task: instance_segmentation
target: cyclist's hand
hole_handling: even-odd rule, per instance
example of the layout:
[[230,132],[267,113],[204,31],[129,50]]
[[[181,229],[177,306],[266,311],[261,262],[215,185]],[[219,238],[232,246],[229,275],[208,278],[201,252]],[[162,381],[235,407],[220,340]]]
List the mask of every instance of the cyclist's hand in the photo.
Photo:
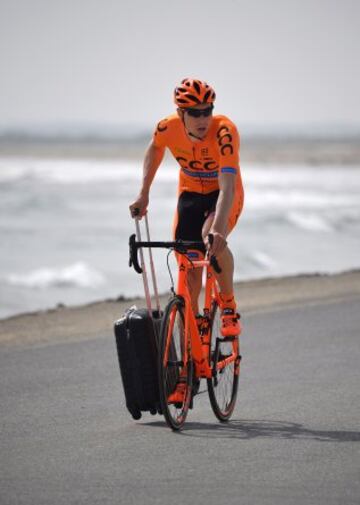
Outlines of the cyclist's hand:
[[215,256],[219,256],[223,251],[227,245],[227,241],[223,235],[217,232],[212,231],[210,232],[213,236],[213,240],[212,245],[210,245],[208,237],[206,239],[205,244],[210,254]]
[[140,194],[137,198],[129,207],[130,213],[133,218],[137,217],[141,218],[146,214],[149,201],[149,199],[148,195],[144,195]]

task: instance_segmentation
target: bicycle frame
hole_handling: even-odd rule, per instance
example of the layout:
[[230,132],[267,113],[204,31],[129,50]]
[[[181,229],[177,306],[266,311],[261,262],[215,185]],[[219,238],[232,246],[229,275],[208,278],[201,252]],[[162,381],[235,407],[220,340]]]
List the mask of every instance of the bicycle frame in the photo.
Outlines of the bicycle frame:
[[190,260],[186,256],[182,255],[179,261],[179,271],[177,287],[177,296],[183,298],[185,309],[185,341],[190,344],[190,349],[185,345],[185,360],[188,361],[190,355],[195,367],[195,376],[201,378],[210,378],[229,364],[238,360],[238,353],[233,349],[231,355],[220,361],[215,360],[216,367],[212,368],[210,364],[210,355],[211,351],[210,346],[210,318],[208,321],[208,328],[204,335],[200,335],[195,316],[192,309],[191,298],[187,281],[187,276],[189,271],[195,268],[206,268],[205,272],[206,278],[205,287],[204,310],[205,317],[209,318],[211,311],[211,306],[214,299],[219,303],[219,293],[217,283],[214,272],[209,260]]

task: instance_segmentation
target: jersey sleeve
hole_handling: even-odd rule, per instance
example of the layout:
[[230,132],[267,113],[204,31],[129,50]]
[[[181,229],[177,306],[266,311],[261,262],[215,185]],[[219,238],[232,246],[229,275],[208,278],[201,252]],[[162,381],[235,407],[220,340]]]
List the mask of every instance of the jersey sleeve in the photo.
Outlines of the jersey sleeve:
[[220,173],[230,173],[237,174],[239,171],[239,156],[240,140],[238,131],[235,125],[229,121],[222,121],[220,124],[216,134],[220,157]]
[[169,127],[169,122],[167,118],[165,118],[158,123],[153,134],[153,144],[157,147],[167,147],[168,143]]

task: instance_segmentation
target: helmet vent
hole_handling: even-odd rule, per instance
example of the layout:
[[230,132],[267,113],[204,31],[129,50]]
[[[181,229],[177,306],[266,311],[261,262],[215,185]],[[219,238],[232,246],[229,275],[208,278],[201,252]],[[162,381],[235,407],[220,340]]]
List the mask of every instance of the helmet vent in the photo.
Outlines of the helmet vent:
[[194,83],[193,84],[195,89],[198,94],[202,93],[201,92],[201,88],[200,85],[198,81],[194,81]]
[[198,98],[198,97],[195,96],[188,93],[187,93],[186,97],[187,95],[187,99],[188,97],[191,101],[192,100],[197,104],[201,104],[201,102]]
[[204,96],[203,102],[206,103],[208,99],[211,94],[211,90],[208,90]]

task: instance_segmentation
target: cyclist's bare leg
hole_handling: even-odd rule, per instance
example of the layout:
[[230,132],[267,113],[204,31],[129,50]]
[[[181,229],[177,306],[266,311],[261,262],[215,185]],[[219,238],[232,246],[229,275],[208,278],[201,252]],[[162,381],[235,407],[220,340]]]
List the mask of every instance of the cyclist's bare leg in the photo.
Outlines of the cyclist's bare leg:
[[[217,278],[219,285],[221,293],[233,293],[233,283],[234,263],[233,256],[228,246],[227,246],[221,254],[217,258],[220,268],[221,266],[222,272],[219,274],[215,274]],[[207,218],[203,226],[202,233],[203,241],[207,237],[215,216],[215,213],[211,213]]]
[[[227,245],[222,253],[217,256],[218,263],[222,270],[220,274],[215,273],[219,285],[222,311],[221,318],[221,334],[225,337],[235,337],[241,333],[241,326],[235,313],[236,309],[236,303],[233,291],[233,281],[234,265],[233,256]],[[214,214],[210,214],[204,224],[202,232],[203,234],[203,239],[205,239],[210,229],[214,219]]]
[[202,268],[196,268],[196,269],[188,271],[188,285],[191,298],[192,308],[195,315],[199,314],[199,308],[198,301],[201,290],[202,284]]

